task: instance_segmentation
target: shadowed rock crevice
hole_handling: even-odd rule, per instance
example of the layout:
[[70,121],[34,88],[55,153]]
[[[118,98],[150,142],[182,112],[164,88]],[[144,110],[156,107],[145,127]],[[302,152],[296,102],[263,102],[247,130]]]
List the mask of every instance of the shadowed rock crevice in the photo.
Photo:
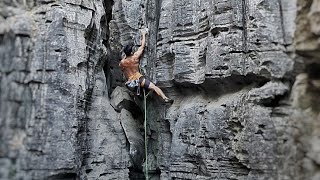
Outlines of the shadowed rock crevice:
[[310,79],[319,80],[320,78],[320,64],[318,63],[310,63],[312,64],[308,64],[306,67],[306,72],[307,72]]
[[140,171],[139,169],[131,168],[129,166],[129,180],[140,180],[145,179],[145,177],[143,172],[140,168]]
[[222,96],[222,95],[238,91],[244,88],[249,87],[260,87],[270,81],[266,78],[262,76],[257,76],[253,74],[249,74],[245,76],[239,75],[233,75],[229,77],[219,79],[217,78],[207,78],[204,82],[204,83],[198,85],[186,83],[177,83],[176,81],[175,85],[176,89],[181,89],[183,95],[184,88],[187,92],[193,90],[197,92],[201,92],[201,91],[208,96]]
[[260,104],[266,107],[276,107],[280,106],[280,101],[283,100],[283,99],[288,97],[288,94],[283,94],[285,95],[277,95],[272,98],[263,100],[259,103],[262,103]]
[[307,90],[310,95],[310,102],[310,107],[312,107],[313,111],[318,112],[320,111],[319,102],[320,104],[320,99],[318,98],[311,98],[312,97],[320,97],[320,63],[312,63],[306,66],[306,72],[308,75],[308,85],[306,90]]
[[60,174],[48,177],[48,180],[77,180],[78,177],[76,173],[62,173]]
[[[115,57],[111,51],[109,50],[111,49],[109,41],[111,35],[110,33],[110,29],[109,24],[112,19],[112,7],[114,3],[113,0],[104,0],[103,3],[105,11],[105,15],[103,15],[100,21],[101,25],[102,23],[104,25],[101,27],[103,43],[107,50],[108,54],[107,58],[106,56],[106,61],[104,67],[103,65],[103,70],[106,77],[106,83],[108,91],[108,95],[110,96],[113,90],[116,86],[118,84],[114,84],[114,83],[113,79],[118,76],[121,76],[121,74],[113,74],[115,68],[113,63],[112,62]],[[115,81],[118,82],[118,80]]]

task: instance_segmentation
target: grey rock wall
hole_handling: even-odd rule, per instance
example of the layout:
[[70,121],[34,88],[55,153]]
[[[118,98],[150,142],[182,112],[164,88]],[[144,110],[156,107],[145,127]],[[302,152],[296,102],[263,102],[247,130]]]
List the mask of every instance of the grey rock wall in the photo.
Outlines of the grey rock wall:
[[[146,157],[150,179],[253,179],[319,179],[319,76],[319,2],[298,0],[244,0],[240,1],[212,0],[119,0],[115,1],[103,0],[42,0],[10,1],[5,0],[0,3],[0,179],[144,179]],[[143,122],[144,114],[142,98],[133,96],[123,85],[124,80],[118,65],[123,55],[121,51],[125,44],[132,41],[139,47],[139,30],[148,27],[147,44],[141,63],[141,72],[162,88],[167,95],[175,99],[174,105],[163,105],[155,93],[147,97],[147,153],[145,149]]]
[[[157,97],[153,96],[149,101],[148,108],[149,136],[148,149],[149,170],[153,179],[300,179],[299,165],[300,149],[296,142],[295,135],[299,130],[295,125],[297,121],[290,116],[301,111],[292,108],[289,96],[293,80],[297,72],[301,71],[301,67],[295,65],[301,61],[295,56],[293,42],[295,29],[296,5],[293,1],[178,1],[164,0],[159,3],[152,1],[117,1],[113,7],[113,18],[110,23],[110,31],[119,34],[119,41],[110,41],[111,47],[121,47],[130,41],[134,41],[138,47],[139,30],[148,27],[151,31],[148,36],[146,54],[142,60],[142,71],[167,92],[176,102],[171,106],[162,106]],[[150,9],[154,10],[151,15],[144,15]],[[149,54],[155,49],[155,54]]]
[[312,1],[298,1],[298,15],[296,21],[297,25],[297,29],[295,33],[295,48],[297,53],[300,57],[305,66],[305,70],[296,76],[296,80],[292,88],[291,98],[293,107],[301,111],[300,113],[296,115],[298,122],[299,132],[297,137],[300,150],[303,154],[300,163],[302,171],[304,172],[300,179],[320,179],[319,165],[319,123],[320,118],[319,114],[320,110],[319,108],[320,98],[320,74],[319,37],[319,13],[320,9],[319,5],[319,1],[314,0]]
[[202,84],[205,80],[220,79],[236,75],[244,76],[250,74],[271,78],[281,78],[291,71],[293,63],[285,52],[286,39],[292,40],[292,33],[284,29],[293,27],[293,21],[284,27],[283,21],[288,20],[281,15],[285,13],[282,9],[282,1],[169,1],[162,1],[163,7],[163,11],[161,11],[159,29],[159,37],[157,49],[157,53],[159,68],[157,73],[159,81],[167,82],[171,80],[175,82],[182,83]]
[[106,85],[106,77],[103,70],[108,55],[106,44],[109,35],[108,24],[112,3],[111,1],[99,1],[83,0],[79,1],[69,0],[62,1],[58,0],[42,0],[34,1],[29,0],[25,1],[0,1],[0,8],[0,60],[0,140],[0,179],[90,179],[103,178],[108,179],[128,176],[128,170],[125,165],[128,160],[126,149],[126,138],[119,121],[108,121],[108,119],[116,117],[116,113],[110,104],[108,96],[108,89]]

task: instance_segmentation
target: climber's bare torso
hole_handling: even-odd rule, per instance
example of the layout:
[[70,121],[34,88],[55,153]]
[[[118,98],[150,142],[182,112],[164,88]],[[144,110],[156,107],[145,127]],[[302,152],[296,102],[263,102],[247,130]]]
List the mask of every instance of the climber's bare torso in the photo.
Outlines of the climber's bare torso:
[[142,76],[139,72],[139,57],[137,57],[134,55],[127,57],[121,60],[119,64],[128,82],[129,81],[134,80],[134,79],[138,79]]

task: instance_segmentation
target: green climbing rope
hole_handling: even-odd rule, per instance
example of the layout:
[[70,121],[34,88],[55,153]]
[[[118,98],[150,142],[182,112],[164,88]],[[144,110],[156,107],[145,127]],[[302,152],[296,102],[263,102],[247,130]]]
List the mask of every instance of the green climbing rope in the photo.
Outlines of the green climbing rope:
[[148,167],[147,146],[148,145],[147,142],[147,112],[146,105],[147,101],[146,103],[147,97],[145,91],[145,89],[143,89],[144,97],[144,130],[145,146],[145,174],[146,180],[148,180],[149,179],[148,174]]
[[144,131],[145,147],[145,174],[146,180],[149,180],[148,165],[148,159],[147,146],[148,144],[147,139],[148,141],[147,136],[147,98],[150,94],[151,93],[153,92],[151,91],[149,91],[147,95],[144,88],[143,87],[144,101]]

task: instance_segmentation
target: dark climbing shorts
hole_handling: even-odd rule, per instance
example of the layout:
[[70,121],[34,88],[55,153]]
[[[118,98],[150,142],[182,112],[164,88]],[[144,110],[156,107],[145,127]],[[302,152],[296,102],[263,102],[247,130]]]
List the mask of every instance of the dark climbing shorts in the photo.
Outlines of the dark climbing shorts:
[[147,90],[148,90],[150,85],[151,81],[147,79],[143,76],[139,78],[139,83],[141,84],[145,78],[145,82],[143,87]]

